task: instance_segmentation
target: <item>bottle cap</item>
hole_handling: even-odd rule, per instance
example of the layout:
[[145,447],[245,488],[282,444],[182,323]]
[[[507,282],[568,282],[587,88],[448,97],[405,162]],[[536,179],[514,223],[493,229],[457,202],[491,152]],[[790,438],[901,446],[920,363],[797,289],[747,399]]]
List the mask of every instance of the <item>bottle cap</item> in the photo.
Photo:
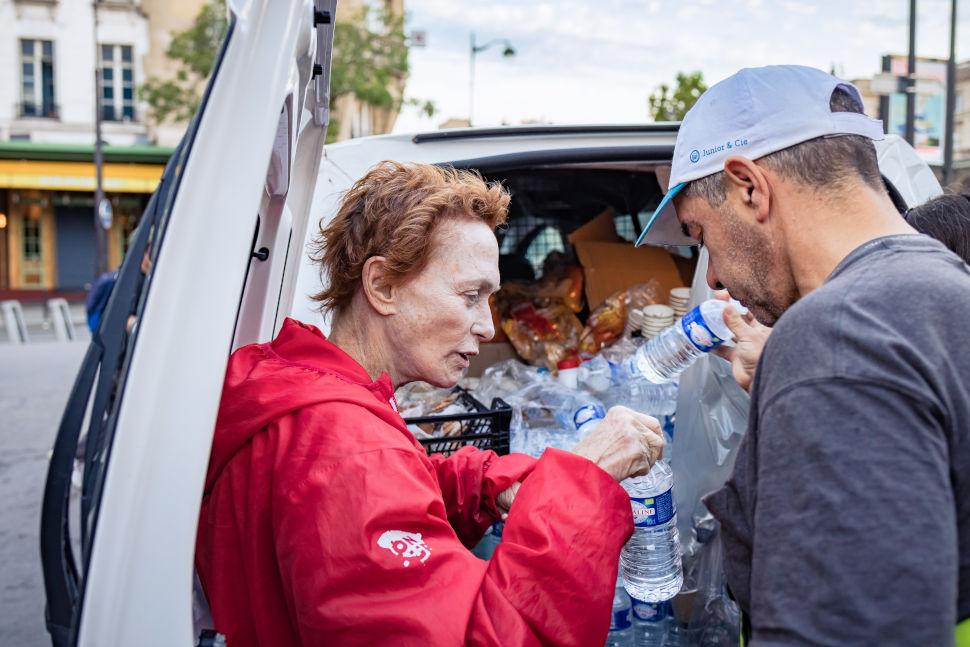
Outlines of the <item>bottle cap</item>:
[[741,315],[745,315],[749,312],[747,308],[738,301],[732,298],[728,302],[737,313]]
[[557,364],[557,368],[561,370],[577,368],[580,366],[580,360],[575,357],[571,357],[560,360]]

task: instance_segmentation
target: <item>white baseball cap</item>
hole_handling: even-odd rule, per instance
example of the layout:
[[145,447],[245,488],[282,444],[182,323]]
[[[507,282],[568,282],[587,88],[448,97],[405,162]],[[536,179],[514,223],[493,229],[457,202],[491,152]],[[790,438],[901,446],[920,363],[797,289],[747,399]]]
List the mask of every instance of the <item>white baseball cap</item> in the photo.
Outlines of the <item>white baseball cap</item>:
[[745,68],[708,89],[687,113],[680,127],[675,146],[668,190],[635,244],[667,246],[698,245],[697,241],[685,235],[676,215],[673,199],[691,181],[722,171],[724,161],[732,155],[738,154],[754,160],[811,139],[825,136],[860,135],[877,141],[884,138],[882,121],[852,112],[833,112],[829,105],[835,88],[842,88],[862,103],[861,94],[853,85],[814,68],[792,65]]

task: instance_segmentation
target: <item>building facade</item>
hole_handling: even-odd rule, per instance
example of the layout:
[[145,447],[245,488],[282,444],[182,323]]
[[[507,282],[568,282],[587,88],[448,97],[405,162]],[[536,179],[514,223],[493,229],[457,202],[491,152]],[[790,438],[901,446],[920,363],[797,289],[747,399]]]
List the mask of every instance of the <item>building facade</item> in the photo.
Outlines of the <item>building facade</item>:
[[[916,82],[915,145],[917,150],[932,167],[942,183],[943,141],[945,134],[946,86],[946,59],[917,57]],[[951,182],[946,188],[952,191],[970,192],[970,60],[957,64],[955,87],[955,102],[953,132],[953,174]],[[879,92],[873,79],[856,79],[851,82],[858,87],[862,95],[867,115],[882,119],[887,131],[902,135],[905,127],[905,94],[898,92],[891,93]],[[881,72],[901,78],[906,74],[906,57],[902,55],[887,55],[882,57]]]
[[[165,79],[175,73],[175,65],[165,56],[174,33],[191,28],[206,0],[0,0],[0,84],[0,123],[0,299],[40,300],[56,295],[79,301],[96,278],[96,240],[94,143],[96,110],[100,109],[104,163],[103,188],[115,215],[107,233],[109,270],[121,263],[129,236],[160,177],[166,162],[188,123],[154,124],[143,102],[138,99],[138,88],[150,78]],[[391,132],[398,110],[373,108],[352,97],[342,97],[334,108],[341,139]],[[338,9],[343,16],[360,10],[366,3],[403,16],[404,0],[346,0]],[[391,90],[400,100],[405,86],[402,79]]]
[[0,102],[0,298],[41,299],[54,294],[80,299],[96,277],[95,167],[93,163],[96,106],[100,105],[104,149],[103,186],[115,216],[107,234],[109,267],[119,265],[128,238],[172,150],[150,146],[143,107],[137,99],[137,86],[145,79],[144,63],[149,46],[148,17],[140,0],[12,0],[0,3],[0,22],[6,26],[0,46],[0,96],[10,99]]
[[[170,79],[175,72],[174,66],[166,54],[173,34],[190,28],[205,4],[205,0],[141,0],[142,11],[147,15],[148,45],[143,61],[144,78]],[[146,120],[149,141],[160,146],[175,147],[181,139],[187,124],[183,122],[159,124],[153,122],[149,116]]]

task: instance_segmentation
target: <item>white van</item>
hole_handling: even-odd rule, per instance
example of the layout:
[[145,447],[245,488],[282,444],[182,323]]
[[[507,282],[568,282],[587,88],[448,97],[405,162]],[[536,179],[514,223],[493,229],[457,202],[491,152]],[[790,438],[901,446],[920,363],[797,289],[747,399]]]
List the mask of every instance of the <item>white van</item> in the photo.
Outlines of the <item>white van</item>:
[[[44,494],[41,539],[49,628],[53,645],[216,645],[220,639],[207,625],[205,610],[193,596],[193,562],[198,514],[226,361],[235,347],[272,339],[287,315],[325,326],[307,295],[319,289],[316,269],[308,264],[304,245],[335,212],[339,193],[379,160],[420,161],[481,170],[486,177],[503,180],[513,192],[510,225],[502,235],[502,255],[521,259],[520,271],[537,270],[546,251],[568,247],[562,235],[612,205],[618,232],[630,240],[662,193],[657,173],[671,158],[677,124],[454,130],[411,136],[373,137],[322,148],[328,119],[328,85],[335,0],[228,0],[229,29],[199,111],[171,159],[146,210],[104,316],[81,367],[59,430]],[[921,202],[941,191],[927,166],[898,138],[880,143],[880,165],[899,208]],[[79,437],[87,434],[82,496],[72,497],[71,472]],[[695,298],[702,298],[705,256],[683,260],[696,265]],[[709,395],[683,388],[680,415]],[[151,249],[152,269],[143,277],[138,266],[144,249]],[[138,323],[126,334],[126,321],[133,312]],[[733,383],[724,379],[713,388],[730,389]]]

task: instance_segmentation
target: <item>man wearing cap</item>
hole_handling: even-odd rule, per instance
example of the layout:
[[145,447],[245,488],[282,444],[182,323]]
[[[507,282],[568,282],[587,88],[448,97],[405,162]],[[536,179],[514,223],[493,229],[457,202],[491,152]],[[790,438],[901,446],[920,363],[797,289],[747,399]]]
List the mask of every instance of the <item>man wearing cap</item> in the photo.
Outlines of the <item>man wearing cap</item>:
[[748,430],[739,450],[731,479],[704,501],[721,525],[727,581],[745,616],[749,645],[946,645],[969,640],[970,590],[970,327],[970,269],[938,242],[917,234],[898,214],[883,185],[872,140],[883,138],[882,123],[864,116],[858,89],[820,71],[796,65],[744,69],[708,90],[686,116],[677,137],[669,190],[638,242],[665,245],[704,244],[709,252],[708,284],[726,288],[766,325],[773,325],[752,385]]

